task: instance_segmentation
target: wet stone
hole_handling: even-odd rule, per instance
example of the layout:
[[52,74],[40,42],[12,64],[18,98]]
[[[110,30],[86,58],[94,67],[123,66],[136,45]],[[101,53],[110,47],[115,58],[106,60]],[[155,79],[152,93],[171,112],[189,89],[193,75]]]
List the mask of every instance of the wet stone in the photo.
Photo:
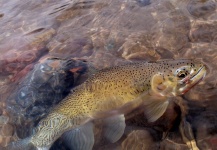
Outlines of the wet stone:
[[12,136],[14,131],[14,129],[12,125],[8,124],[7,124],[3,126],[1,130],[1,135],[6,136]]
[[0,126],[7,123],[9,121],[9,117],[2,115],[0,117]]
[[170,59],[174,58],[174,54],[170,51],[166,49],[162,48],[157,48],[156,51],[161,57],[163,59]]
[[0,135],[0,144],[2,144],[3,140],[3,136]]
[[20,88],[20,91],[18,91],[18,94],[16,98],[15,99],[18,105],[24,108],[29,106],[33,103],[35,99],[34,96],[36,95],[32,95],[35,93],[32,91],[37,90],[31,87],[27,86],[25,87]]
[[159,147],[159,143],[155,142],[152,136],[149,132],[148,130],[138,130],[131,132],[125,140],[123,141],[121,147],[122,145],[122,150],[140,150],[142,148],[144,150],[150,150],[148,149],[153,150],[157,150]]
[[10,141],[11,141],[11,137],[4,137],[0,136],[0,145],[5,146],[7,146]]
[[214,41],[216,37],[217,31],[217,23],[211,23],[213,24],[207,23],[201,23],[203,24],[198,24],[194,26],[191,30],[190,34],[190,38],[192,42],[205,42],[210,43]]
[[138,4],[141,6],[146,6],[151,4],[150,0],[137,0]]
[[169,139],[165,139],[162,143],[161,141],[160,148],[160,150],[189,150],[189,149],[186,144],[178,143],[175,142]]
[[215,2],[211,0],[199,0],[201,1],[195,0],[190,0],[190,1],[187,6],[187,8],[190,14],[195,17],[198,18],[204,18],[210,15],[215,12],[216,8],[216,2]]

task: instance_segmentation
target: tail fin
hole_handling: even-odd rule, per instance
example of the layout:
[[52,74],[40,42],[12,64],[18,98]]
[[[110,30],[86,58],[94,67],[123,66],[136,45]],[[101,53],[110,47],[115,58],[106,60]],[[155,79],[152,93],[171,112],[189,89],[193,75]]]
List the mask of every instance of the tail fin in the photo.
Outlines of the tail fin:
[[30,143],[30,139],[32,138],[28,137],[30,138],[27,138],[17,141],[11,143],[6,147],[2,149],[4,150],[36,150],[36,149],[32,143]]

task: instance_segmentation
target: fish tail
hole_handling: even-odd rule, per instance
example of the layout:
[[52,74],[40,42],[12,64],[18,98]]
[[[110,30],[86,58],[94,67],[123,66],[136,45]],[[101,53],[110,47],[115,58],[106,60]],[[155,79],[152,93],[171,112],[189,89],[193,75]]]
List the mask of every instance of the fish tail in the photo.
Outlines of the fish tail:
[[3,150],[32,150],[36,149],[34,145],[30,142],[31,138],[32,137],[29,137],[27,138],[13,142],[8,145],[8,146],[3,148]]

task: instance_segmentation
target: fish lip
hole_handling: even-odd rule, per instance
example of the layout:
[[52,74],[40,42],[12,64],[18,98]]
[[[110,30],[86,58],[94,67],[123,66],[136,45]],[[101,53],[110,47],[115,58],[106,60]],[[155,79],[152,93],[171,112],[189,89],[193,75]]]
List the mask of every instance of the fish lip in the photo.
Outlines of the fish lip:
[[[206,74],[206,71],[205,66],[202,66],[195,75],[190,78],[190,82],[189,86],[188,86],[182,91],[181,92],[182,95],[186,93],[192,88],[196,85],[203,80]],[[200,72],[201,73],[201,77],[200,75],[198,79],[198,76]]]
[[[205,68],[205,66],[202,66],[194,76],[192,76],[190,80],[193,80],[201,71],[201,70]],[[204,75],[205,77],[205,74]]]

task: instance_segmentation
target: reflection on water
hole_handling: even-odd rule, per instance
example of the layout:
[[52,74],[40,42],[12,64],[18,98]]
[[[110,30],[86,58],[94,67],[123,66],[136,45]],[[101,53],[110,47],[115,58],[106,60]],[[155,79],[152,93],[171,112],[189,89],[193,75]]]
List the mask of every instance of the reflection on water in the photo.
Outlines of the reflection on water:
[[[204,62],[208,65],[209,73],[203,82],[202,82],[183,97],[186,101],[189,111],[186,119],[191,123],[198,145],[203,149],[214,149],[217,145],[216,127],[217,119],[216,113],[217,81],[216,75],[217,59],[217,4],[216,0],[96,0],[92,1],[84,0],[64,0],[60,1],[56,0],[41,1],[15,0],[11,1],[5,0],[0,0],[0,7],[0,83],[1,87],[0,94],[1,101],[0,102],[0,143],[2,146],[6,145],[11,141],[28,134],[27,129],[20,132],[15,127],[20,126],[24,124],[28,126],[28,121],[14,123],[14,119],[24,115],[22,109],[13,109],[13,114],[7,110],[12,95],[17,95],[13,98],[18,98],[19,84],[27,81],[35,64],[43,64],[44,57],[51,57],[70,58],[86,60],[92,66],[98,69],[128,62],[141,60],[152,61],[160,59],[177,58],[202,58]],[[96,145],[93,149],[136,149],[147,149],[144,147],[152,147],[152,149],[187,149],[178,132],[179,112],[175,106],[169,109],[165,116],[162,120],[151,125],[143,120],[144,116],[140,114],[133,120],[129,119],[126,132],[123,138],[118,142],[114,144],[108,143],[96,138]],[[52,149],[68,149],[60,138]],[[46,99],[50,96],[45,94],[46,90],[41,89],[41,99]],[[161,141],[163,131],[169,130],[166,140]],[[31,106],[37,107],[37,113],[43,111],[34,103],[30,103]],[[97,128],[95,134],[100,136],[100,129]],[[61,81],[58,86],[64,86]],[[48,83],[44,77],[43,82]],[[60,97],[52,97],[56,100]]]

